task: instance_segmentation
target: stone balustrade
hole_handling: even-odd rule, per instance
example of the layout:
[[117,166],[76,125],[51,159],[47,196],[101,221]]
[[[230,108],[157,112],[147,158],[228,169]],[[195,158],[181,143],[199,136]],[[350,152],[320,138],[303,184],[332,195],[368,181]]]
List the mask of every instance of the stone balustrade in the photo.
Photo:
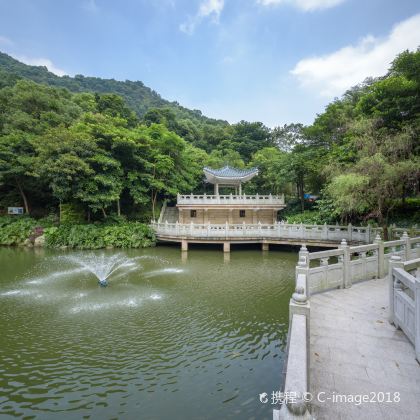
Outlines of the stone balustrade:
[[415,258],[420,257],[420,237],[410,239],[406,233],[398,240],[389,241],[383,242],[379,236],[377,236],[374,243],[365,245],[355,246],[349,246],[344,238],[342,241],[339,248],[333,250],[309,253],[305,246],[301,248],[299,261],[305,261],[305,266],[298,265],[296,271],[306,275],[307,283],[307,288],[309,295],[338,287],[350,287],[352,283],[358,281],[384,277],[388,272],[389,261],[392,256],[399,256],[406,261]]
[[242,204],[247,205],[279,205],[283,206],[285,204],[284,195],[258,195],[260,194],[252,195],[235,195],[231,194],[227,195],[209,195],[205,194],[199,195],[182,195],[178,194],[177,199],[177,205],[215,205],[219,204],[228,205]]
[[391,257],[389,264],[389,319],[397,328],[401,328],[402,330],[414,346],[417,360],[420,363],[420,257],[415,259],[404,262],[400,256],[396,255]]
[[[280,410],[273,410],[273,420],[288,419],[310,419],[309,404],[306,400],[309,390],[309,354],[310,332],[310,306],[307,293],[306,284],[306,276],[297,272],[296,281],[296,287],[289,304],[289,323],[288,346],[288,352],[284,390],[285,395],[293,395],[293,400],[288,401],[286,400]],[[298,263],[305,263],[302,258]]]
[[202,224],[160,223],[152,222],[152,227],[158,236],[167,237],[189,239],[203,239],[238,240],[246,238],[249,239],[290,239],[314,241],[338,242],[345,238],[349,242],[369,243],[381,229],[368,227],[357,227],[350,224],[346,226],[330,225],[289,224],[282,222],[278,222],[274,224],[263,224],[259,223],[255,224]]
[[420,363],[420,237],[410,238],[405,231],[398,240],[383,242],[379,235],[375,238],[374,243],[350,247],[344,238],[338,249],[310,253],[304,244],[301,249],[296,270],[296,287],[289,304],[289,322],[288,355],[286,368],[284,392],[295,392],[298,396],[296,404],[283,404],[280,410],[273,410],[273,420],[286,419],[311,419],[309,406],[304,397],[309,390],[310,347],[310,295],[338,287],[346,288],[351,287],[353,282],[383,277],[389,271],[390,321],[403,330],[415,347],[417,359]]

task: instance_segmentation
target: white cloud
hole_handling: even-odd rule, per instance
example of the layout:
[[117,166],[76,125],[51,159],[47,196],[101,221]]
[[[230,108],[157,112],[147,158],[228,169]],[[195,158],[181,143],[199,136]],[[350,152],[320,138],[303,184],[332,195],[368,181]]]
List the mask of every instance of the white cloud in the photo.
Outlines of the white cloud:
[[257,0],[257,3],[261,4],[265,6],[270,6],[282,4],[291,4],[301,10],[305,12],[330,8],[339,5],[347,0]]
[[323,96],[331,98],[343,94],[345,90],[363,81],[368,77],[377,77],[385,74],[396,55],[407,49],[414,50],[420,45],[420,13],[408,19],[397,24],[385,38],[379,38],[369,35],[360,40],[358,44],[344,47],[328,55],[302,59],[291,72],[299,81],[303,87],[316,90]]
[[47,58],[31,58],[24,56],[17,55],[13,55],[16,59],[28,65],[39,66],[45,66],[51,72],[59,76],[67,75],[69,73],[55,66],[51,60]]
[[211,18],[214,23],[218,23],[220,15],[224,7],[224,0],[205,0],[201,2],[201,3],[197,12],[194,16],[190,16],[187,22],[180,24],[179,28],[181,31],[191,35],[194,31],[196,26],[205,18]]

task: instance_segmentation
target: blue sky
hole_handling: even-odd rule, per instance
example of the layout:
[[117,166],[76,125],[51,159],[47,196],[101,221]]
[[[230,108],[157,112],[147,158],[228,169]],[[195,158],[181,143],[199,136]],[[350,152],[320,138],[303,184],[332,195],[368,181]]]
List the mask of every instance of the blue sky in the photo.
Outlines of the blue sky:
[[327,103],[364,78],[384,74],[395,55],[405,49],[415,49],[420,43],[420,2],[415,0],[150,0],[0,0],[0,50],[30,64],[43,64],[58,74],[80,74],[124,80],[140,80],[169,100],[175,100],[189,108],[200,109],[206,115],[234,122],[241,120],[261,121],[271,127],[291,122],[311,123],[316,115],[322,111]]

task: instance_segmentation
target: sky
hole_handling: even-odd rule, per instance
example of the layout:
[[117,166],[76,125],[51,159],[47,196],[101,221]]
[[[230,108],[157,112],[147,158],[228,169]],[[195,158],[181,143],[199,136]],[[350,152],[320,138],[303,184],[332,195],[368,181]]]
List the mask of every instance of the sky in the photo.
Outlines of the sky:
[[0,50],[28,64],[43,65],[56,74],[80,74],[120,80],[140,80],[163,97],[192,109],[200,109],[205,115],[234,123],[241,120],[260,121],[270,127],[296,122],[310,124],[329,102],[367,77],[384,75],[395,56],[404,49],[415,50],[420,44],[420,1],[414,0],[110,0],[0,0]]

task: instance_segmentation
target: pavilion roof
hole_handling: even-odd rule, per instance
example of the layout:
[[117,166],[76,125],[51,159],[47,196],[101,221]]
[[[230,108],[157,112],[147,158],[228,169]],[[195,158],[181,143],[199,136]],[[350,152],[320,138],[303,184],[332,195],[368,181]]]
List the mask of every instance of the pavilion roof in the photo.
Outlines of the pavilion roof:
[[225,166],[218,169],[208,168],[210,167],[204,167],[204,171],[207,181],[211,183],[230,184],[236,184],[250,180],[253,177],[259,173],[257,168],[242,169],[234,168],[229,166]]

